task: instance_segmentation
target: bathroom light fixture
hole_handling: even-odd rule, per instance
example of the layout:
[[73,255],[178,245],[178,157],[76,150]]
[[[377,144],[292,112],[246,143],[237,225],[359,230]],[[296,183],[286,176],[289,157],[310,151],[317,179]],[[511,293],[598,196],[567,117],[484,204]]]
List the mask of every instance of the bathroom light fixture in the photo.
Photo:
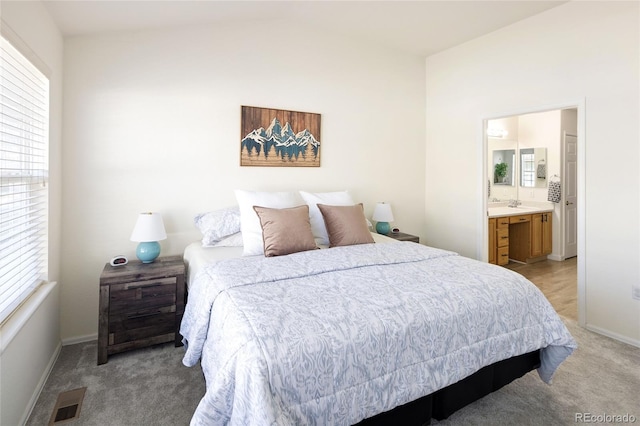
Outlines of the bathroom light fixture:
[[488,128],[487,131],[487,136],[493,138],[503,138],[507,136],[508,135],[508,131],[503,129],[497,128]]
[[387,235],[390,231],[390,227],[389,222],[392,222],[394,220],[390,204],[381,202],[376,205],[372,218],[372,220],[377,222],[376,225],[376,231],[380,234]]
[[136,251],[137,258],[144,263],[151,263],[159,256],[161,249],[158,241],[166,239],[167,237],[162,218],[159,213],[146,212],[139,215],[130,239],[132,241],[139,242]]

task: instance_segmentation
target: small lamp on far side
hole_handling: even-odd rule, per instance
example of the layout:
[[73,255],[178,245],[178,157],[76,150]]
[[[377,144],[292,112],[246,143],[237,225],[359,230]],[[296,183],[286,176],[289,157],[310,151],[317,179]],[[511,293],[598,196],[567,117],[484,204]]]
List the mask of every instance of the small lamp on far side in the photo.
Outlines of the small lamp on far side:
[[389,223],[394,220],[390,204],[382,202],[376,205],[372,218],[372,220],[376,222],[376,231],[380,234],[387,235],[391,231]]
[[144,263],[151,263],[159,256],[161,249],[160,245],[158,241],[166,239],[167,237],[162,218],[159,213],[146,212],[139,215],[130,239],[132,241],[139,242],[136,251],[137,258]]

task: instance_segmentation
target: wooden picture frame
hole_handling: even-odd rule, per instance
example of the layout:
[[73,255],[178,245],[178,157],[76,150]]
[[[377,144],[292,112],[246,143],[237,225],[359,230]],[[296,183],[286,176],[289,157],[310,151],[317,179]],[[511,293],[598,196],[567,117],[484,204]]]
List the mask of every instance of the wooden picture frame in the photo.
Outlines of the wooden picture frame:
[[241,115],[240,166],[302,167],[320,167],[320,136],[321,114],[257,107],[241,106]]

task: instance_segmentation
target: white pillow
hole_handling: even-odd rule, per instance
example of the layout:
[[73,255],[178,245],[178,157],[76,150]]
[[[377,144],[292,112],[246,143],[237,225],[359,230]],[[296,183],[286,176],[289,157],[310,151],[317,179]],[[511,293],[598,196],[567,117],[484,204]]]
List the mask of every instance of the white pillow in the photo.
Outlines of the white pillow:
[[287,208],[299,206],[305,203],[297,192],[268,192],[254,191],[236,190],[235,194],[239,205],[241,221],[241,229],[243,240],[243,256],[264,254],[264,246],[260,221],[253,207],[258,206],[270,208]]
[[225,238],[240,231],[240,212],[238,207],[236,206],[198,214],[194,218],[194,224],[199,229],[203,236],[202,243],[203,247],[213,246]]
[[350,206],[355,204],[349,193],[346,191],[335,192],[313,193],[303,191],[299,191],[300,195],[309,206],[310,221],[313,234],[317,245],[329,245],[329,239],[323,216],[316,204],[323,204],[333,206]]

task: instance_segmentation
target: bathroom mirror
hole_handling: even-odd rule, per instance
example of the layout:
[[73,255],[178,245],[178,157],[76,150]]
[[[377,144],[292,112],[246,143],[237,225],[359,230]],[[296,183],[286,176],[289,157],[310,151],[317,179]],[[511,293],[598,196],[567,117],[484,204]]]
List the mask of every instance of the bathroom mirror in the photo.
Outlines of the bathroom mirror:
[[[548,194],[549,180],[560,174],[562,161],[561,153],[562,147],[563,111],[555,110],[487,120],[485,132],[486,139],[485,166],[486,171],[487,199],[489,203],[503,202],[513,200],[547,202]],[[496,164],[503,161],[508,163],[508,177],[504,182],[496,178]],[[509,164],[509,158],[513,158],[513,162]],[[576,132],[572,126],[571,131]]]
[[492,154],[493,184],[496,185],[515,186],[515,177],[516,163],[515,158],[516,149],[504,149],[502,150],[493,150]]
[[523,148],[519,150],[520,168],[520,186],[527,188],[543,188],[547,187],[548,176],[546,152],[546,148]]

